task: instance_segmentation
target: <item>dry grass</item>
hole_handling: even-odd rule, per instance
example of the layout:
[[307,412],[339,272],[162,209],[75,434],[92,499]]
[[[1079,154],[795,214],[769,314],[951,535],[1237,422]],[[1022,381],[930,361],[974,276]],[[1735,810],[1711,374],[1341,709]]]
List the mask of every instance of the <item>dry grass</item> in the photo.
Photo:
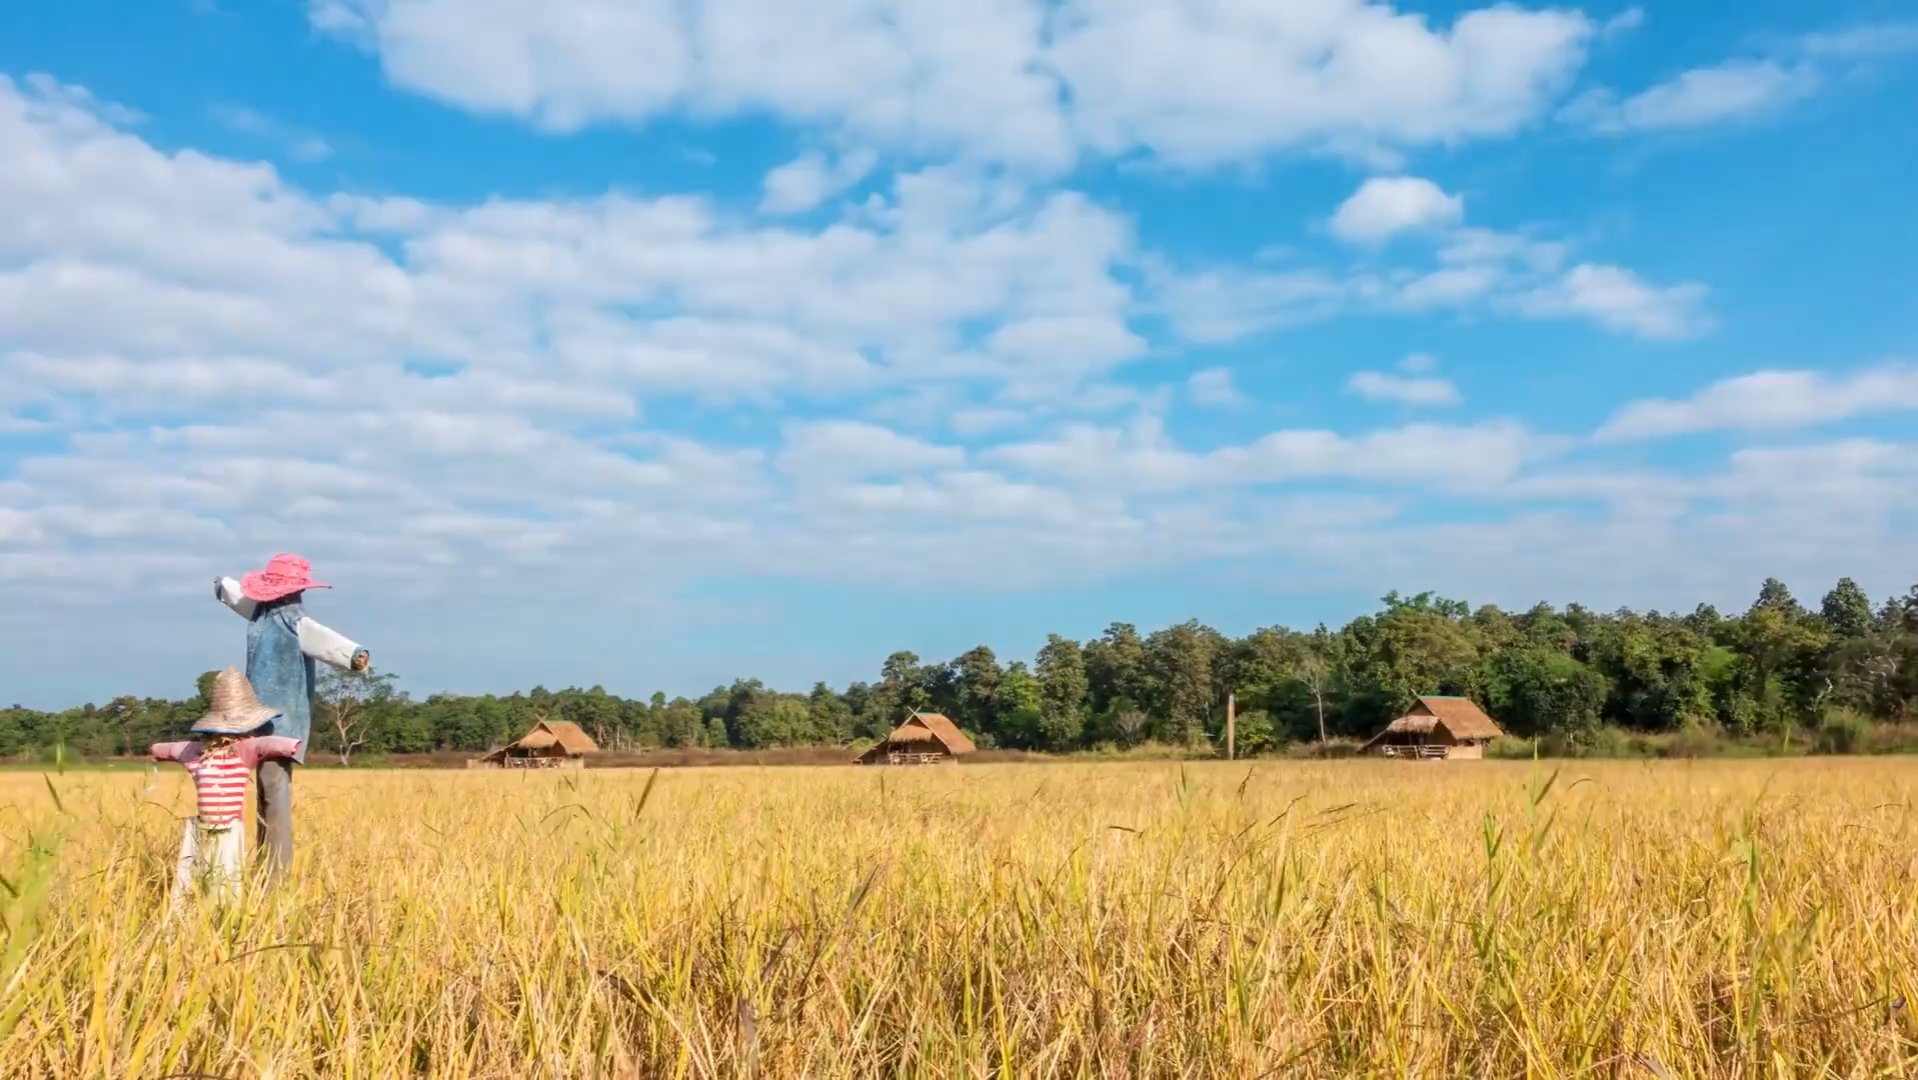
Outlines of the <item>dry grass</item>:
[[0,956],[0,1076],[971,1076],[1858,1077],[1918,1074],[1917,761],[1829,760],[1571,765],[1556,777],[1525,764],[1046,765],[889,770],[816,769],[539,773],[303,773],[297,785],[300,856],[291,886],[222,915],[205,906],[166,927],[163,895],[190,790],[183,775],[0,775],[0,902],[12,931]]

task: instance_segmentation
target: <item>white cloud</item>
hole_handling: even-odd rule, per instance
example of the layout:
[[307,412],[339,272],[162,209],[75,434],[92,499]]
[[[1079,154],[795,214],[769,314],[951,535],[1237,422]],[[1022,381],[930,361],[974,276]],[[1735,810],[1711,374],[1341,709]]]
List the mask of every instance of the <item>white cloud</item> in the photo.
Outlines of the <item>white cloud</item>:
[[[1143,345],[1125,326],[1131,292],[1112,272],[1133,251],[1129,223],[1069,192],[1007,201],[993,189],[950,175],[904,174],[872,222],[801,231],[731,224],[698,198],[491,201],[472,208],[433,207],[406,199],[314,198],[286,184],[273,170],[186,153],[166,155],[59,97],[19,93],[0,83],[0,145],[17,167],[0,176],[0,200],[22,211],[0,220],[0,248],[17,258],[0,279],[0,306],[13,346],[50,356],[127,354],[271,356],[303,368],[424,358],[508,374],[586,379],[617,390],[752,395],[792,387],[951,374],[1071,383],[1138,355]],[[354,233],[363,228],[403,240],[397,259]],[[951,363],[973,332],[987,351],[968,367]],[[107,303],[124,317],[97,319]]]
[[914,153],[944,152],[1044,169],[1066,167],[1081,147],[1113,156],[1142,147],[1177,165],[1197,167],[1296,147],[1375,156],[1390,150],[1510,134],[1542,113],[1579,67],[1595,26],[1578,12],[1493,6],[1466,12],[1447,26],[1368,0],[1324,0],[1308,8],[1219,7],[1188,0],[988,0],[959,6],[927,0],[826,0],[801,6],[756,0],[725,4],[668,0],[495,0],[482,18],[448,0],[313,0],[313,25],[374,51],[393,83],[476,111],[514,115],[559,132],[602,121],[640,121],[671,112],[722,115],[765,109],[802,124],[822,125],[868,145]]
[[1448,194],[1431,181],[1419,176],[1371,177],[1342,203],[1330,220],[1331,229],[1339,238],[1353,243],[1376,244],[1402,232],[1430,229],[1458,224],[1463,218],[1464,206],[1462,197]]
[[1790,429],[1828,423],[1872,413],[1918,410],[1918,368],[1908,364],[1891,364],[1838,377],[1813,371],[1762,371],[1717,382],[1683,400],[1647,400],[1634,402],[1620,409],[1598,433],[1602,440],[1657,438],[1713,430],[1764,431]]
[[1352,372],[1352,377],[1345,381],[1345,387],[1368,401],[1395,401],[1400,405],[1458,405],[1462,399],[1457,387],[1452,385],[1452,380],[1414,376],[1402,376],[1388,372]]
[[1176,164],[1198,165],[1299,146],[1369,156],[1399,148],[1510,134],[1541,112],[1580,64],[1593,27],[1581,13],[1495,6],[1466,12],[1447,29],[1431,29],[1425,18],[1384,4],[1336,0],[1307,7],[1202,4],[1186,0],[1081,0],[1066,5],[1064,25],[1046,59],[1061,72],[1071,93],[1073,124],[1089,147],[1113,154],[1141,144]]
[[1506,273],[1501,267],[1490,264],[1442,267],[1419,276],[1400,287],[1395,298],[1399,305],[1412,310],[1458,306],[1488,295],[1505,279]]
[[1347,380],[1347,389],[1370,401],[1386,401],[1415,406],[1440,406],[1458,404],[1462,399],[1454,384],[1446,379],[1436,377],[1399,375],[1375,371],[1358,371]]
[[1315,269],[1251,272],[1232,269],[1204,270],[1182,274],[1162,266],[1154,271],[1156,302],[1181,337],[1204,344],[1225,344],[1271,328],[1323,318],[1350,309],[1359,293],[1367,291],[1367,285]]
[[1616,331],[1650,339],[1680,339],[1698,336],[1710,329],[1711,321],[1703,309],[1706,287],[1693,283],[1662,287],[1647,284],[1622,267],[1588,263],[1575,266],[1554,282],[1515,299],[1518,311],[1537,317],[1586,317]]
[[1821,78],[1810,66],[1781,64],[1771,60],[1732,60],[1715,66],[1690,70],[1621,101],[1604,91],[1594,91],[1578,99],[1565,110],[1566,119],[1585,124],[1605,135],[1705,127],[1763,115],[1816,92]]
[[1558,273],[1568,245],[1469,227],[1448,232],[1438,250],[1438,266],[1428,270],[1355,268],[1338,271],[1304,266],[1255,270],[1233,267],[1180,270],[1159,261],[1148,264],[1149,309],[1166,317],[1177,335],[1199,344],[1225,344],[1283,327],[1354,314],[1418,314],[1437,309],[1506,311],[1532,317],[1583,318],[1616,333],[1652,338],[1684,338],[1704,333],[1713,325],[1705,309],[1706,287],[1695,282],[1666,287],[1647,283],[1625,267],[1586,263]]
[[1432,371],[1437,367],[1437,359],[1428,353],[1412,353],[1403,358],[1397,366],[1400,371],[1417,374]]
[[1244,404],[1246,399],[1237,387],[1231,370],[1224,368],[1212,368],[1196,372],[1189,377],[1187,387],[1190,398],[1195,405],[1207,408],[1230,408]]
[[869,151],[854,151],[829,163],[822,153],[809,152],[769,172],[764,181],[764,193],[760,208],[762,213],[787,214],[811,210],[865,178],[877,165],[877,156]]
[[1856,25],[1842,29],[1804,34],[1794,42],[1798,49],[1808,56],[1823,59],[1858,61],[1890,57],[1918,51],[1918,20],[1905,20]]
[[[1324,571],[1342,577],[1358,566],[1384,580],[1417,580],[1445,593],[1512,606],[1530,604],[1540,596],[1575,597],[1597,609],[1620,605],[1667,609],[1704,600],[1728,609],[1749,603],[1761,579],[1778,575],[1803,593],[1823,589],[1842,574],[1855,577],[1874,593],[1903,592],[1910,578],[1908,537],[1918,518],[1909,493],[1918,478],[1918,446],[1848,438],[1829,444],[1737,451],[1724,464],[1688,474],[1651,473],[1541,478],[1509,486],[1510,495],[1556,499],[1556,509],[1529,509],[1514,516],[1463,523],[1406,521],[1337,539],[1337,557],[1324,559]],[[1566,566],[1578,566],[1575,585],[1564,580]],[[1565,499],[1590,504],[1568,509]]]
[[1606,20],[1600,31],[1600,37],[1609,40],[1640,28],[1644,22],[1644,10],[1637,6],[1633,6]]
[[[182,582],[297,539],[343,572],[426,590],[464,570],[508,577],[516,567],[640,558],[673,568],[644,586],[664,590],[707,567],[818,572],[873,563],[827,538],[863,523],[821,493],[868,480],[843,475],[862,445],[898,466],[918,442],[852,426],[796,429],[776,471],[762,449],[724,449],[639,423],[641,400],[680,394],[723,401],[800,394],[842,398],[887,386],[1049,386],[1068,396],[1143,347],[1125,325],[1132,296],[1113,268],[1134,254],[1129,223],[1071,193],[1017,195],[945,170],[897,177],[873,214],[809,230],[737,223],[696,197],[493,200],[471,207],[300,191],[269,167],[156,149],[113,124],[112,113],[77,89],[0,81],[0,201],[13,212],[0,217],[0,391],[8,428],[49,424],[69,437],[58,450],[26,454],[0,492],[9,546],[0,551],[1,608],[33,589],[111,568]],[[964,474],[963,451],[926,445],[924,464],[950,474],[930,489],[966,505],[1012,505],[1012,490]],[[108,530],[106,510],[153,526],[146,537]],[[803,476],[808,496],[782,503],[780,491]],[[956,527],[952,560],[978,542]]]
[[1417,424],[1350,437],[1324,430],[1277,430],[1250,443],[1196,454],[1174,445],[1157,419],[1143,415],[1128,428],[1105,428],[1082,424],[1067,425],[1055,439],[999,446],[982,455],[985,460],[1030,474],[1068,480],[1102,490],[1139,492],[1264,484],[1315,478],[1339,478],[1386,482],[1430,482],[1460,489],[1482,488],[1512,479],[1526,460],[1549,453],[1556,444],[1509,423],[1460,426]]
[[1549,273],[1563,264],[1569,246],[1562,242],[1540,240],[1533,236],[1469,227],[1454,230],[1447,234],[1439,252],[1440,261],[1449,266],[1468,266],[1509,263],[1517,270],[1528,273]]
[[331,157],[334,151],[332,145],[322,137],[285,124],[251,108],[227,105],[214,107],[213,114],[216,120],[235,131],[254,136],[278,146],[293,160],[300,163],[315,163]]
[[1608,135],[1686,130],[1755,119],[1777,112],[1869,67],[1870,62],[1918,51],[1918,21],[1905,20],[1808,33],[1775,41],[1767,55],[1735,57],[1710,65],[1692,68],[1625,98],[1608,88],[1594,88],[1562,108],[1560,118]]
[[791,425],[786,432],[785,445],[778,458],[778,467],[787,474],[807,480],[841,480],[891,476],[964,466],[965,454],[961,448],[934,445],[882,426],[856,421],[837,420]]

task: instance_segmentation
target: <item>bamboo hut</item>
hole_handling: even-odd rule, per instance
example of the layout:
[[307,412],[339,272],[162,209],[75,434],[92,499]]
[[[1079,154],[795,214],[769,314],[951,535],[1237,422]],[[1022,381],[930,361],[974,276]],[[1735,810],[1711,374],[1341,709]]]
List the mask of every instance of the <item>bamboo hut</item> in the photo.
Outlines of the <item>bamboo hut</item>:
[[1421,696],[1407,714],[1394,721],[1361,747],[1361,753],[1421,760],[1481,759],[1484,755],[1484,748],[1490,741],[1503,735],[1502,729],[1470,699],[1461,697]]
[[596,742],[573,722],[541,720],[516,742],[497,748],[480,758],[469,760],[469,767],[502,768],[584,768],[587,755],[599,752]]
[[960,755],[975,752],[976,746],[949,718],[941,714],[915,712],[882,741],[869,749],[857,759],[860,764],[932,764],[955,761]]

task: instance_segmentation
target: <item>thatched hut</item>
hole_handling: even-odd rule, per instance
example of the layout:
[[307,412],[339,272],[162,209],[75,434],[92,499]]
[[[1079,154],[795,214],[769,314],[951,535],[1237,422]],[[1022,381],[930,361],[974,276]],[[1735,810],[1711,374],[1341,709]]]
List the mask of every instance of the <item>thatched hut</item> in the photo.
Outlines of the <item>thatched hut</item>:
[[597,743],[573,722],[541,720],[519,739],[468,763],[470,767],[509,768],[584,768],[586,756],[598,752]]
[[1484,748],[1490,741],[1503,735],[1502,729],[1470,699],[1461,697],[1421,696],[1407,714],[1394,721],[1361,747],[1361,752],[1383,756],[1433,760],[1478,759],[1484,757]]
[[975,745],[951,720],[942,714],[915,712],[883,740],[869,749],[857,759],[860,764],[931,764],[954,761],[958,756],[976,751]]

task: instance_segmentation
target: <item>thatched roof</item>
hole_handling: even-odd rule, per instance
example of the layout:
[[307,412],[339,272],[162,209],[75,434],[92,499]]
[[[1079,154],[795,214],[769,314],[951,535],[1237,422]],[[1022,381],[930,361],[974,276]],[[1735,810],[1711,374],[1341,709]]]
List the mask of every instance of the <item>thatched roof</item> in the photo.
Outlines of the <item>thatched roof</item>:
[[1430,735],[1442,728],[1455,740],[1499,738],[1504,734],[1501,728],[1468,697],[1420,696],[1407,714],[1394,721],[1365,744],[1366,748],[1393,734]]
[[562,721],[539,721],[521,738],[486,755],[486,759],[505,757],[514,750],[533,751],[545,750],[557,745],[569,756],[575,756],[596,753],[599,749],[593,739],[575,723]]
[[575,723],[562,721],[541,721],[527,737],[531,736],[543,730],[553,736],[562,747],[570,754],[586,754],[598,752],[599,749],[593,739],[588,735]]
[[915,712],[883,740],[881,744],[924,743],[940,745],[947,753],[956,755],[975,752],[976,746],[949,718],[941,714]]

